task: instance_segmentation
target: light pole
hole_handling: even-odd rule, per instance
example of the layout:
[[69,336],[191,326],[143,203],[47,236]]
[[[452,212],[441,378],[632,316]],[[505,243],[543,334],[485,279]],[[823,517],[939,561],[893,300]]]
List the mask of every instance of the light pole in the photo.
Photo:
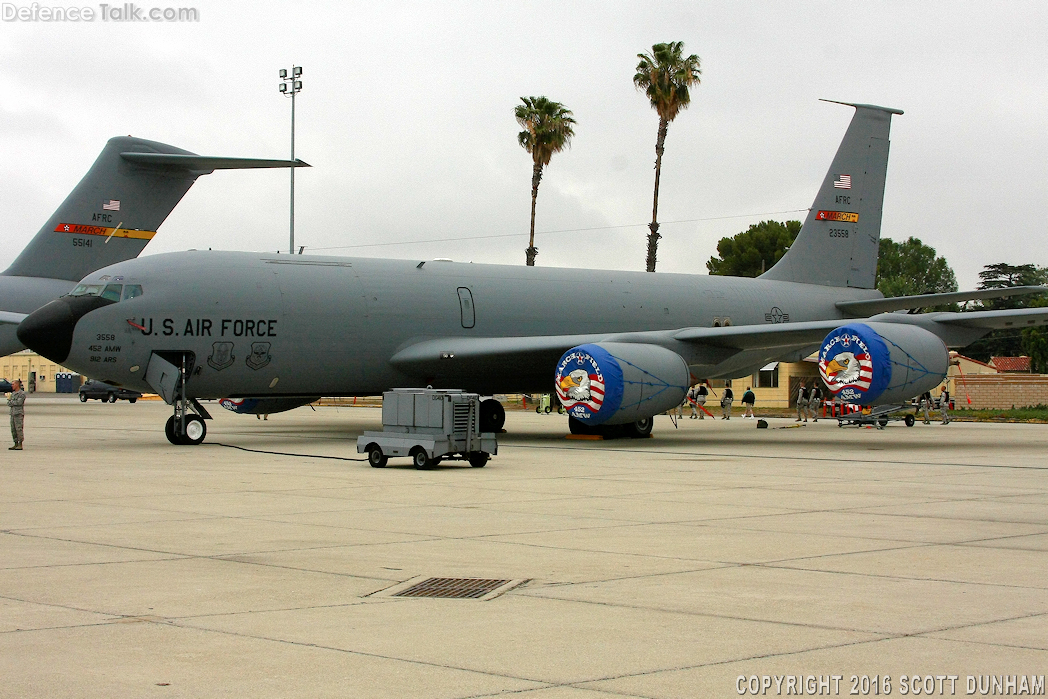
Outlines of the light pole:
[[[303,84],[300,78],[303,71],[302,67],[292,66],[290,77],[287,69],[281,69],[278,74],[282,81],[279,86],[279,91],[285,95],[289,94],[291,98],[291,161],[295,160],[295,96],[302,88]],[[294,236],[294,209],[295,199],[294,195],[295,169],[293,165],[290,169],[290,244],[289,248],[290,254],[294,254],[295,249]]]

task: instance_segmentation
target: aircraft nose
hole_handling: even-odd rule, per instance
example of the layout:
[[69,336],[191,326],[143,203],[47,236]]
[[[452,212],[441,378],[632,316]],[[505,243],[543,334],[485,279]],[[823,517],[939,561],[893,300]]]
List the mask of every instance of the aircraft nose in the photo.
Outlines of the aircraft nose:
[[20,342],[34,351],[58,364],[63,364],[69,356],[76,323],[85,315],[91,311],[115,302],[96,296],[81,296],[77,297],[63,297],[50,302],[27,316],[18,327],[16,333]]

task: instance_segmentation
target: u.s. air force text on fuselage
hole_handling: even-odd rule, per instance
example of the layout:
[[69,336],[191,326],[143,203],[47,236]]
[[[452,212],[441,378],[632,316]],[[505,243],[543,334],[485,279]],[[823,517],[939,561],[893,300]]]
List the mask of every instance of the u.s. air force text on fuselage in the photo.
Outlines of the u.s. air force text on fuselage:
[[277,337],[278,318],[189,318],[185,319],[173,318],[164,318],[156,319],[150,317],[129,320],[129,324],[146,336],[187,337]]

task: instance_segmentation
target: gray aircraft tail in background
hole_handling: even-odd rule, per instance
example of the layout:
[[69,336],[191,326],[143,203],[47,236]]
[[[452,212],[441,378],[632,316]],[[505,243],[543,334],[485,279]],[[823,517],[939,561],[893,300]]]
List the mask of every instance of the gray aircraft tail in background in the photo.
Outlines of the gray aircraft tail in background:
[[309,166],[302,161],[256,159],[202,156],[166,144],[128,136],[111,138],[90,169],[7,270],[0,274],[0,357],[24,348],[15,336],[14,322],[70,290],[78,280],[97,269],[138,256],[153,237],[162,223],[198,178],[219,169],[237,169]]

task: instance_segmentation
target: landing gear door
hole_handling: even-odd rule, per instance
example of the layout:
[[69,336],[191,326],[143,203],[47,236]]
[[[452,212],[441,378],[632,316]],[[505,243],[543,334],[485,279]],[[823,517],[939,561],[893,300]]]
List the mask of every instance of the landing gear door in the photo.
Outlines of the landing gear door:
[[181,374],[181,369],[159,355],[154,353],[151,357],[146,369],[145,380],[167,404],[172,405],[177,398]]

